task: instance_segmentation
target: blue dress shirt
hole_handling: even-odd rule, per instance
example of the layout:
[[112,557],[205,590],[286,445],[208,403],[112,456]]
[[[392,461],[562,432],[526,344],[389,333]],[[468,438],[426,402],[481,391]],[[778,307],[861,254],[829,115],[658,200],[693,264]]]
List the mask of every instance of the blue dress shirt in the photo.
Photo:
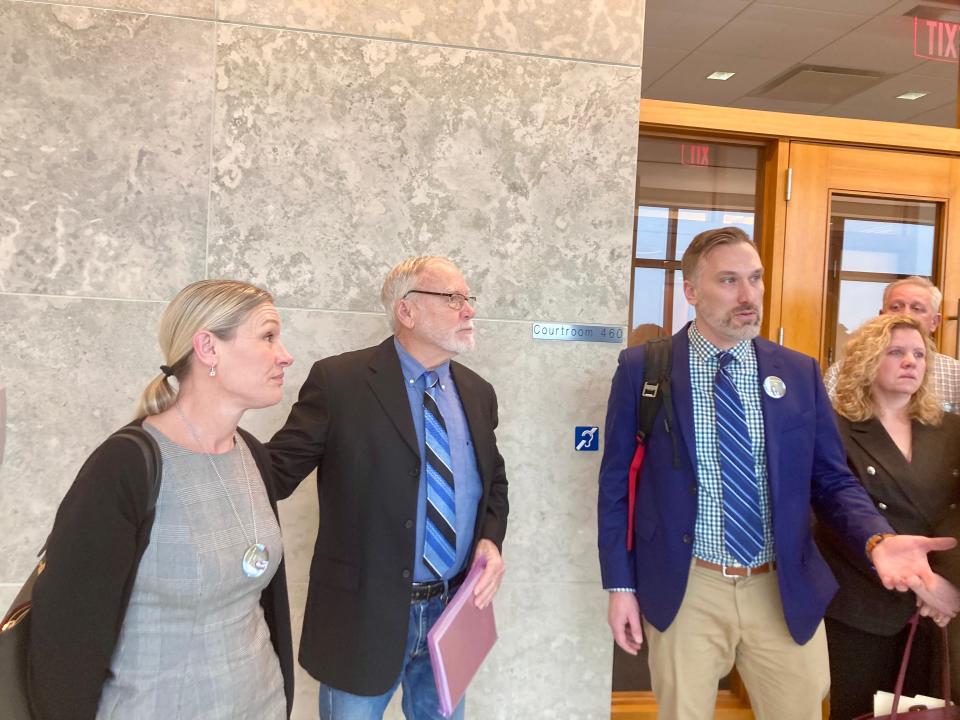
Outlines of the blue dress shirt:
[[[436,395],[436,401],[446,425],[455,481],[456,529],[457,536],[455,561],[446,574],[445,579],[456,575],[465,567],[472,542],[479,502],[482,494],[482,485],[471,435],[461,401],[451,374],[449,362],[432,369],[438,373],[440,391]],[[420,457],[424,458],[425,444],[423,398],[425,390],[424,368],[394,337],[394,343],[398,354],[417,437]],[[416,552],[414,560],[414,581],[427,582],[436,579],[422,559],[425,530],[427,485],[426,463],[421,461],[416,524]]]

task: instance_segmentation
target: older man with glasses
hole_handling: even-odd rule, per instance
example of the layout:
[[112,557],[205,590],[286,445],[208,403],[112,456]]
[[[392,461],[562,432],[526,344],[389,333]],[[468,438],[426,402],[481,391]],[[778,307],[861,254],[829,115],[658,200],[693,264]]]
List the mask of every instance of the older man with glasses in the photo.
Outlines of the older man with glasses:
[[[475,605],[486,607],[498,590],[504,570],[501,552],[508,511],[506,474],[494,433],[498,420],[497,399],[491,384],[451,358],[474,349],[474,298],[457,266],[447,259],[427,256],[403,261],[389,272],[380,295],[394,334],[379,345],[321,360],[314,364],[286,423],[269,444],[277,478],[290,494],[307,474],[317,468],[320,519],[312,566],[299,660],[319,683],[321,720],[373,720],[381,718],[393,694],[402,684],[404,716],[409,720],[429,720],[442,717],[425,637],[475,559],[484,558],[487,566],[475,590]],[[451,717],[464,718],[463,701]]]

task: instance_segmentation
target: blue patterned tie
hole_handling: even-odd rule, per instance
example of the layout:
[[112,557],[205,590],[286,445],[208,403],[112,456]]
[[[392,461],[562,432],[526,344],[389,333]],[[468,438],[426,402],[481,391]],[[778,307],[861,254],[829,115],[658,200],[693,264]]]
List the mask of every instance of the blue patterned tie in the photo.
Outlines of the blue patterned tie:
[[442,578],[453,564],[456,556],[455,505],[455,488],[448,437],[444,420],[435,400],[439,378],[436,372],[427,370],[424,374],[426,385],[424,396],[424,421],[427,489],[426,519],[423,558],[426,565],[438,578]]
[[724,517],[724,534],[726,547],[733,557],[745,566],[750,567],[764,545],[758,487],[751,444],[744,409],[737,391],[729,374],[728,367],[733,358],[729,352],[718,353],[719,366],[715,377],[714,392],[717,426],[717,434],[721,474]]

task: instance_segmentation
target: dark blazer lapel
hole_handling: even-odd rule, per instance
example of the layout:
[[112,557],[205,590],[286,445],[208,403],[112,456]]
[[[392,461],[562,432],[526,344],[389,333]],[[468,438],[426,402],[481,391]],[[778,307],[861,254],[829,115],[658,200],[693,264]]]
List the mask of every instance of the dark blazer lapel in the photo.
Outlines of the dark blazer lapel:
[[763,388],[763,381],[770,376],[778,376],[787,384],[787,394],[791,389],[787,380],[782,377],[784,373],[781,359],[776,351],[777,346],[770,343],[755,340],[753,344],[757,363],[757,376],[763,419],[767,460],[767,474],[772,498],[779,497],[780,467],[780,450],[779,433],[788,417],[789,403],[785,402],[786,395],[781,398],[771,398]]
[[692,467],[697,467],[693,404],[690,371],[690,351],[688,331],[689,323],[675,335],[672,344],[671,380],[670,385],[674,408],[674,421],[679,428],[689,455],[689,459]]
[[946,475],[941,468],[944,452],[939,445],[943,440],[943,435],[938,434],[934,429],[924,425],[916,420],[912,420],[912,458],[910,463],[903,460],[909,474],[896,477],[903,491],[931,524],[935,523],[942,515],[949,502],[948,494],[944,492],[943,480]]
[[[870,463],[876,466],[879,471],[874,475],[868,474],[860,480],[868,489],[882,496],[890,491],[890,485],[894,486],[913,507],[915,513],[920,513],[930,524],[936,516],[935,508],[930,507],[932,498],[923,484],[923,467],[929,470],[931,466],[916,466],[907,460],[877,418],[861,422],[850,422],[850,437]],[[914,459],[918,459],[918,444],[927,445],[927,439],[919,423],[913,422],[912,452]]]
[[[869,462],[884,471],[885,476],[892,478],[902,490],[909,495],[908,489],[913,483],[913,470],[899,449],[890,437],[878,419],[874,418],[861,422],[850,422],[850,438],[859,448],[863,454],[869,458]],[[869,484],[869,477],[863,481]]]
[[369,364],[370,373],[368,377],[368,383],[381,404],[385,412],[397,429],[400,435],[418,457],[420,453],[408,397],[398,355],[391,335],[380,346]]
[[491,419],[484,409],[480,393],[469,373],[465,372],[458,372],[460,365],[451,361],[450,366],[451,374],[454,379],[470,432],[476,458],[484,487],[488,486],[491,482],[491,473],[490,462],[493,457],[493,449],[488,443],[491,427]]

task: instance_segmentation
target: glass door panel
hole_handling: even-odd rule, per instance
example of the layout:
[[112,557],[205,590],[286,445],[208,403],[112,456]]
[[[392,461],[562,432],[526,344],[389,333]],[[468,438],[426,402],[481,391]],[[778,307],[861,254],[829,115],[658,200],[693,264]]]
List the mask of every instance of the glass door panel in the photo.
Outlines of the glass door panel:
[[940,203],[935,202],[837,194],[832,194],[830,208],[830,257],[828,263],[827,307],[824,346],[828,364],[840,359],[849,336],[860,324],[876,315],[881,308],[883,288],[893,280],[913,275],[923,276],[936,283],[934,259],[937,255],[938,218],[942,216]]

